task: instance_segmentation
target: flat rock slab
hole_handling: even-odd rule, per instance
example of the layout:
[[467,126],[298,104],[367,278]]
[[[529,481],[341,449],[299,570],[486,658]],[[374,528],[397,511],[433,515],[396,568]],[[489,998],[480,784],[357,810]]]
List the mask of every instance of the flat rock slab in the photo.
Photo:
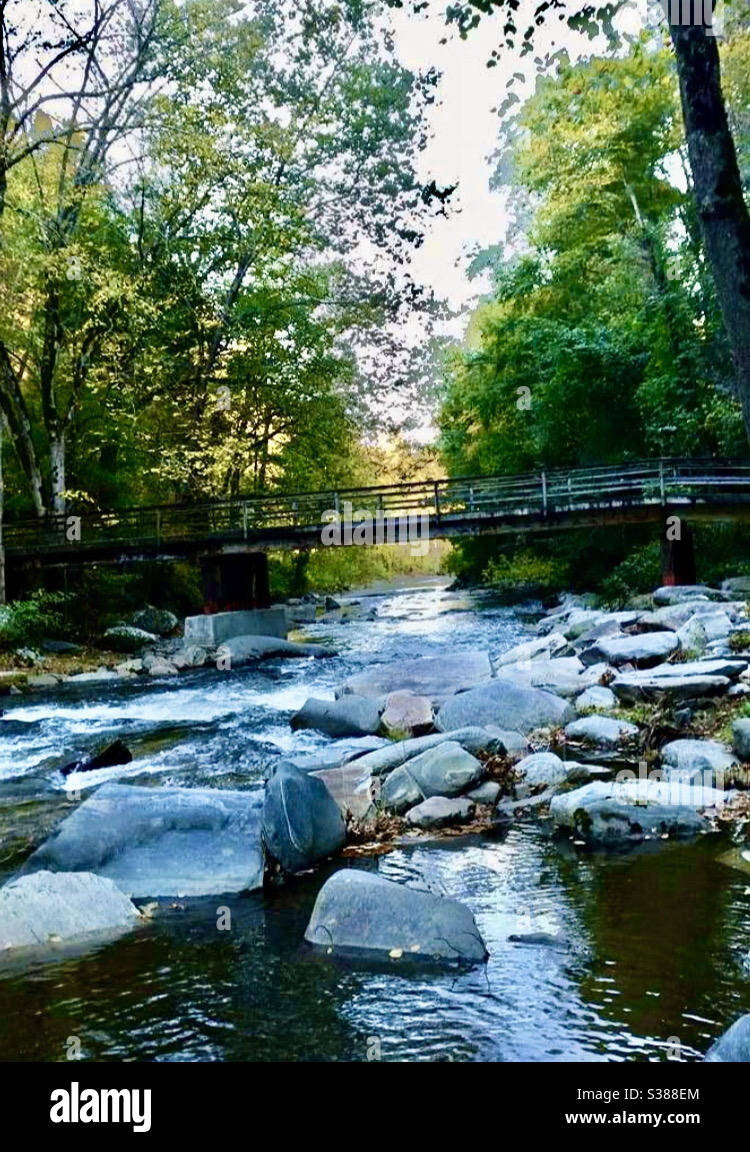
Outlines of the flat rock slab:
[[278,765],[267,782],[262,815],[262,840],[267,850],[286,872],[295,873],[309,869],[322,859],[343,847],[346,837],[346,828],[341,810],[323,781],[312,775],[308,775],[289,765]]
[[110,879],[127,895],[136,897],[201,896],[258,888],[262,885],[264,867],[261,840],[262,791],[145,787],[106,783],[62,822],[56,832],[24,863],[23,874],[48,869],[55,872],[90,871]]
[[475,805],[470,799],[461,797],[451,798],[436,796],[428,798],[407,811],[406,820],[410,825],[423,829],[431,829],[464,822],[472,818],[475,810]]
[[639,666],[648,666],[660,663],[667,656],[679,647],[679,641],[674,631],[646,632],[639,635],[616,636],[599,638],[582,654],[583,664],[602,662],[616,666],[629,663]]
[[333,954],[399,960],[431,960],[474,964],[485,962],[487,950],[470,909],[456,900],[413,889],[368,872],[346,868],[330,877],[319,892],[305,935],[307,941]]
[[572,722],[565,727],[565,736],[573,740],[579,740],[587,744],[605,748],[616,747],[625,742],[635,739],[638,735],[638,730],[637,726],[629,722],[605,716],[596,715],[581,718]]
[[381,719],[382,728],[388,735],[399,737],[406,735],[415,736],[429,732],[433,725],[433,710],[431,701],[425,696],[418,696],[407,690],[390,693],[387,697]]
[[555,825],[570,829],[586,843],[607,845],[642,840],[646,838],[687,837],[712,830],[704,811],[722,807],[730,794],[710,788],[695,787],[679,782],[662,782],[650,780],[632,780],[624,782],[593,782],[573,791],[554,796],[550,804],[550,815]]
[[308,698],[300,709],[291,716],[290,723],[293,730],[311,728],[336,737],[375,735],[380,727],[380,709],[376,701],[365,697],[352,695],[332,701],[312,697]]
[[19,948],[46,948],[57,943],[79,940],[91,935],[115,935],[135,927],[142,921],[139,912],[112,880],[86,872],[53,872],[42,870],[30,875],[25,875],[9,882],[0,891],[0,953]]
[[536,637],[516,645],[495,657],[495,662],[497,666],[542,658],[549,658],[567,646],[566,638],[559,632],[552,632],[545,636]]
[[282,755],[280,763],[290,764],[304,772],[320,772],[325,770],[339,768],[379,748],[391,747],[390,741],[382,737],[371,735],[337,740],[321,748],[305,752],[287,752]]
[[538,728],[563,726],[575,718],[575,712],[566,699],[537,688],[518,685],[506,680],[500,679],[469,690],[447,700],[438,713],[436,725],[442,732],[471,725],[481,726],[494,725],[526,733]]
[[417,695],[428,697],[436,708],[447,698],[474,685],[491,680],[493,674],[489,654],[481,651],[455,653],[438,657],[423,657],[379,665],[374,665],[365,672],[357,674],[344,682],[337,695],[342,696],[353,694],[379,698],[395,691],[408,690]]
[[683,601],[695,599],[722,600],[726,598],[722,592],[704,585],[676,585],[672,586],[661,586],[653,591],[653,602],[658,606],[669,605]]
[[687,700],[700,697],[721,695],[727,691],[731,682],[728,677],[717,675],[698,675],[661,674],[656,671],[649,673],[624,673],[616,677],[611,684],[611,688],[620,701],[637,702],[641,700],[652,700],[664,696],[674,701]]

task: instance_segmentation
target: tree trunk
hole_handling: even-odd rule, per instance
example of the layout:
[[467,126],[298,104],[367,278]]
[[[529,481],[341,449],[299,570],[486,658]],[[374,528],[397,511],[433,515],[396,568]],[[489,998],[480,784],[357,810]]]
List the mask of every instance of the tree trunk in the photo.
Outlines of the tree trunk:
[[50,439],[51,490],[51,510],[53,514],[63,516],[66,510],[65,495],[66,478],[65,473],[65,430],[59,430]]
[[750,215],[744,200],[735,146],[729,127],[720,80],[720,67],[717,39],[698,24],[669,24],[676,57],[683,114],[697,210],[707,258],[713,274],[718,300],[732,353],[746,430],[750,440]]

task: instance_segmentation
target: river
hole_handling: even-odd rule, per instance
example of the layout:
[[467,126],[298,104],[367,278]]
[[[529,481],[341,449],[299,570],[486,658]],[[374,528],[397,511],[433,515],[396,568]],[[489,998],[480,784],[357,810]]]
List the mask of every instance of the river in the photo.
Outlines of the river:
[[[415,846],[352,864],[457,897],[471,907],[491,955],[486,966],[462,973],[346,964],[312,954],[303,943],[303,931],[326,869],[274,891],[218,899],[167,902],[147,926],[97,950],[24,969],[0,966],[0,1059],[65,1060],[71,1036],[79,1039],[83,1058],[129,1060],[466,1060],[599,1061],[699,1059],[716,1036],[750,1006],[750,980],[743,964],[750,948],[750,878],[721,861],[728,845],[712,836],[691,844],[663,844],[622,853],[585,853],[550,837],[543,823],[516,824],[495,834]],[[371,663],[480,647],[494,655],[520,640],[524,629],[514,612],[432,582],[373,597],[377,619],[308,626],[307,637],[330,640],[340,654],[331,660],[282,660],[255,669],[195,673],[176,681],[136,683],[10,700],[0,752],[0,805],[17,823],[58,813],[65,801],[62,778],[53,765],[119,735],[137,756],[131,765],[90,774],[89,787],[108,778],[143,783],[259,788],[264,762],[286,749],[318,747],[326,738],[289,729],[289,715],[309,695],[332,695],[335,684]],[[571,944],[567,950],[509,942],[511,932],[562,932]],[[217,930],[217,908],[230,906],[232,930]],[[9,875],[7,844],[0,851],[0,880]]]

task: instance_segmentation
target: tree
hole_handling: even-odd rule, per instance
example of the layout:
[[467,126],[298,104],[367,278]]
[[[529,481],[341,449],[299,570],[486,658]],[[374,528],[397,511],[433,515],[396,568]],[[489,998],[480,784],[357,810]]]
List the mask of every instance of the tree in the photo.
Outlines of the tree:
[[[684,3],[674,0],[669,3],[667,21],[677,64],[682,107],[697,215],[731,350],[747,434],[750,439],[750,216],[743,195],[736,149],[729,126],[721,83],[719,52],[713,28],[705,26],[703,0],[685,0],[691,10],[693,23],[682,23]],[[612,18],[619,6],[615,2],[598,7],[578,0],[535,0],[524,32],[520,34],[519,0],[452,0],[445,9],[447,22],[456,26],[463,38],[480,24],[482,17],[497,11],[504,16],[504,48],[515,49],[520,37],[522,53],[533,51],[536,28],[554,17],[590,34],[603,30],[612,36]],[[422,11],[430,0],[413,0],[416,11]],[[489,64],[496,65],[500,49],[494,49]],[[393,7],[403,7],[405,0],[388,0]]]

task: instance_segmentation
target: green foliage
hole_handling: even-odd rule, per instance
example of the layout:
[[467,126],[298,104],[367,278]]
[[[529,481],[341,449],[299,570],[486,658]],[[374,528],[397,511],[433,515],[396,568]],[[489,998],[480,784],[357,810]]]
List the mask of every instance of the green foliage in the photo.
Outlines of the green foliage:
[[630,597],[639,593],[650,592],[661,583],[661,556],[660,543],[656,540],[633,549],[625,559],[621,561],[601,583],[599,589],[603,603],[609,607],[622,608]]
[[71,604],[71,597],[61,592],[37,591],[29,597],[0,607],[0,649],[10,649],[25,645],[33,645],[46,637],[60,637],[70,632],[66,624],[66,608]]
[[568,584],[568,570],[565,562],[548,556],[543,556],[529,550],[525,550],[511,555],[502,555],[489,561],[482,574],[482,581],[500,593],[528,595],[532,592],[543,594],[562,589]]

